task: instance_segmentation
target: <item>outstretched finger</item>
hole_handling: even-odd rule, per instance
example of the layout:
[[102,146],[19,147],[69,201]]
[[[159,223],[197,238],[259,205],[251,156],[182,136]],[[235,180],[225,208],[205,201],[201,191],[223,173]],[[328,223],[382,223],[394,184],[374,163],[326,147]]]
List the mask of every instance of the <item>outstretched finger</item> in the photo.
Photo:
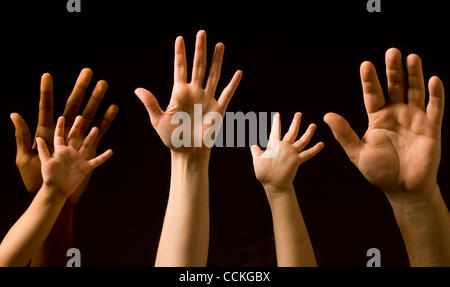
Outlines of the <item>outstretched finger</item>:
[[24,119],[17,113],[11,113],[10,117],[15,127],[15,136],[16,140],[17,152],[19,154],[31,154],[32,152],[31,139],[30,131]]
[[99,124],[99,133],[94,142],[95,147],[96,146],[104,135],[105,135],[112,123],[116,117],[118,112],[118,106],[113,104],[108,108]]
[[388,96],[391,103],[403,103],[405,95],[405,80],[406,80],[402,63],[401,52],[395,48],[390,48],[386,53],[385,59],[386,65],[386,72],[388,83]]
[[355,165],[358,163],[359,155],[361,148],[361,141],[355,132],[350,126],[348,122],[341,116],[337,114],[333,113],[327,113],[324,118],[324,121],[328,124],[332,131],[334,136],[343,148],[347,155],[350,159]]
[[134,91],[138,98],[139,98],[146,108],[150,117],[150,120],[155,127],[160,117],[163,113],[163,112],[160,107],[157,100],[153,94],[149,91],[143,88],[139,88]]
[[93,127],[83,142],[80,148],[79,152],[83,155],[85,155],[89,149],[90,149],[94,142],[99,132],[98,128],[97,127]]
[[106,160],[112,156],[113,152],[111,149],[109,149],[100,155],[90,160],[89,163],[92,169],[94,169],[105,162]]
[[361,64],[360,70],[360,74],[363,91],[364,97],[364,101],[367,113],[369,114],[375,112],[380,109],[385,105],[385,101],[375,68],[371,62],[366,61]]
[[433,76],[429,81],[428,85],[429,93],[429,102],[427,106],[427,111],[426,111],[428,118],[436,124],[441,125],[444,112],[444,106],[445,98],[444,87],[442,81],[437,76]]
[[197,34],[196,39],[194,59],[193,65],[192,76],[191,82],[199,85],[203,87],[204,76],[205,76],[207,62],[206,57],[206,33],[204,30],[200,30]]
[[268,148],[273,145],[274,145],[280,140],[281,134],[281,125],[280,114],[278,113],[274,115],[273,120],[271,131],[269,137]]
[[298,134],[299,129],[301,121],[301,118],[302,114],[298,112],[294,115],[294,116],[293,120],[290,126],[288,131],[285,135],[283,139],[283,141],[287,141],[289,143],[293,143],[295,140]]
[[56,149],[57,146],[64,145],[65,145],[64,134],[64,130],[65,118],[62,116],[58,118],[57,124],[55,130],[54,139],[54,143]]
[[41,161],[42,162],[44,163],[50,159],[50,153],[45,142],[42,138],[38,137],[37,136],[36,141],[38,150],[38,154]]
[[40,92],[39,112],[38,121],[38,126],[42,126],[46,127],[53,126],[54,122],[53,121],[53,80],[51,74],[46,73],[41,77]]
[[412,54],[407,57],[408,86],[408,104],[416,105],[423,110],[425,109],[425,86],[422,67],[422,63],[420,57],[414,54]]
[[187,65],[186,54],[185,45],[183,37],[180,36],[176,38],[175,45],[175,49],[174,70],[174,83],[186,83],[187,81]]
[[226,109],[238,86],[242,78],[243,73],[241,70],[237,70],[239,71],[236,71],[232,79],[229,84],[225,87],[221,94],[221,95],[218,100],[218,102],[222,109],[222,112],[225,113]]
[[305,162],[316,155],[317,154],[323,149],[324,145],[323,141],[316,144],[316,145],[309,149],[304,151],[299,154],[299,157],[302,163]]
[[310,124],[308,128],[304,134],[302,135],[300,139],[295,142],[294,142],[293,146],[297,152],[299,152],[305,148],[309,143],[313,136],[317,127],[316,126],[315,124]]
[[77,116],[70,130],[68,135],[67,140],[68,145],[69,145],[76,149],[78,148],[79,144],[77,140],[80,134],[80,130],[83,124],[84,120],[82,116]]
[[89,86],[89,84],[92,78],[93,74],[92,70],[88,68],[84,68],[80,73],[78,77],[72,92],[67,101],[65,109],[63,115],[65,118],[65,123],[67,126],[71,126],[75,118],[78,113],[82,103],[84,97]]
[[87,104],[82,113],[83,119],[83,123],[80,130],[80,131],[83,135],[87,130],[94,118],[99,106],[101,103],[108,88],[108,84],[105,80],[101,80],[99,81],[98,81],[91,95]]
[[210,91],[213,96],[214,96],[216,89],[218,83],[220,78],[222,64],[224,52],[224,44],[222,43],[218,43],[215,48],[215,49],[212,61],[210,68],[207,82],[206,86],[206,90]]

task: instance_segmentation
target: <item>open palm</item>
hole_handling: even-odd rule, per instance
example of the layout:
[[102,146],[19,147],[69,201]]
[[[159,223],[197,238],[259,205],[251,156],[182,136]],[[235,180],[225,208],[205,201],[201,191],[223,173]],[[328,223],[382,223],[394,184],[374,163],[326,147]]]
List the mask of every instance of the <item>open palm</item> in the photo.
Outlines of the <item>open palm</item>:
[[[166,146],[172,150],[183,151],[192,151],[194,144],[194,132],[191,132],[190,147],[183,146],[179,147],[175,147],[170,137],[178,125],[171,122],[176,114],[182,112],[187,113],[192,122],[192,131],[194,131],[194,105],[201,105],[202,112],[201,117],[197,123],[202,124],[201,131],[202,138],[205,131],[211,124],[203,124],[203,117],[206,113],[213,112],[219,113],[223,116],[230,101],[239,83],[242,76],[242,71],[237,71],[228,85],[223,91],[218,100],[216,100],[215,95],[216,88],[219,81],[224,50],[224,46],[221,42],[216,45],[207,81],[204,88],[204,79],[207,65],[206,56],[206,35],[205,31],[199,31],[197,35],[191,82],[187,83],[187,70],[186,55],[184,41],[182,37],[177,38],[175,44],[174,85],[172,92],[172,97],[165,111],[161,109],[156,99],[152,93],[145,89],[141,88],[136,89],[135,93],[146,107],[150,117],[151,123]],[[201,149],[209,149],[201,141]]]
[[297,140],[298,133],[301,120],[301,113],[296,113],[288,131],[285,135],[282,140],[280,139],[281,133],[281,127],[280,114],[275,114],[267,148],[263,153],[259,146],[255,145],[251,147],[254,169],[256,177],[262,185],[276,188],[278,190],[284,190],[291,187],[300,165],[316,155],[325,145],[321,142],[317,143],[316,145],[306,150],[304,150],[309,143],[316,129],[316,124],[311,124],[303,135]]
[[111,149],[92,159],[87,160],[86,156],[95,140],[98,134],[98,129],[94,127],[84,140],[79,145],[75,139],[78,137],[82,123],[82,118],[80,115],[75,121],[71,130],[68,135],[67,145],[64,136],[64,117],[59,118],[56,126],[54,138],[54,152],[51,154],[45,142],[42,138],[36,138],[40,160],[41,159],[43,183],[47,185],[55,188],[65,197],[69,197],[73,194],[89,173],[108,159],[112,154]]
[[[16,138],[17,148],[16,163],[21,175],[26,188],[31,194],[35,194],[41,187],[43,180],[41,172],[41,161],[39,157],[34,144],[32,145],[30,130],[24,119],[18,113],[14,113],[10,116],[16,128]],[[47,73],[42,76],[40,88],[41,94],[39,106],[39,119],[34,138],[43,138],[51,154],[54,150],[53,141],[55,129],[55,123],[53,119],[53,80],[51,75]],[[74,122],[92,77],[93,73],[89,68],[85,68],[80,73],[73,90],[67,101],[64,113],[66,129],[68,131]],[[88,129],[106,92],[108,86],[106,82],[101,79],[96,85],[82,114],[84,119],[83,124],[80,128],[81,132],[72,141],[80,144],[86,138]],[[104,135],[117,114],[118,109],[116,105],[111,105],[104,115],[99,127],[99,134],[93,144],[89,146],[89,150],[85,153],[86,159],[91,159],[95,157],[100,139]],[[74,204],[77,202],[83,193],[89,181],[88,175],[77,191],[71,196],[70,201]],[[66,131],[65,136],[67,140],[67,132]]]
[[[386,103],[374,66],[369,62],[364,62],[361,66],[361,78],[364,96],[364,100],[369,120],[369,126],[361,141],[345,119],[336,114],[330,113],[326,115],[324,120],[331,128],[336,138],[342,146],[351,160],[369,181],[387,193],[406,192],[418,195],[424,195],[433,188],[436,183],[441,151],[440,139],[444,102],[444,88],[438,77],[432,77],[429,82],[430,99],[425,112],[425,89],[420,58],[416,55],[409,55],[407,59],[407,75],[405,75],[402,64],[400,52],[394,48],[387,51],[386,56],[386,67],[388,82],[389,103]],[[407,87],[404,86],[407,77]]]

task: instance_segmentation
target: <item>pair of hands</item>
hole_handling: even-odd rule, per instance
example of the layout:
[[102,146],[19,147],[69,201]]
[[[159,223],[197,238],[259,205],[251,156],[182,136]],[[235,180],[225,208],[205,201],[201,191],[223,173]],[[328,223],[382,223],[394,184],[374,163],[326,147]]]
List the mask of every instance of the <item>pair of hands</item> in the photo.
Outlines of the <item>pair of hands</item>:
[[[330,113],[325,115],[324,120],[330,127],[335,137],[341,145],[350,159],[366,178],[370,182],[383,190],[390,201],[429,200],[438,189],[437,182],[437,174],[440,161],[441,145],[441,129],[444,110],[444,88],[440,79],[434,75],[428,82],[429,102],[425,110],[425,87],[420,56],[412,54],[407,57],[407,74],[403,69],[401,52],[393,47],[386,52],[386,72],[388,80],[388,102],[386,102],[374,65],[368,61],[361,64],[360,71],[365,105],[369,120],[369,125],[364,137],[360,139],[344,118],[338,114]],[[300,140],[294,142],[298,132],[299,116],[297,113],[284,139],[280,143],[279,117],[275,117],[268,148],[270,152],[270,141],[279,143],[279,152],[275,158],[264,158],[259,147],[252,147],[253,162],[257,178],[263,185],[278,187],[278,191],[287,189],[292,183],[299,165],[316,154],[324,145],[320,143],[308,150],[301,152],[311,138],[313,131],[311,125]]]
[[[56,126],[53,119],[53,80],[51,75],[47,73],[41,77],[40,93],[41,93],[39,108],[39,117],[35,135],[35,140],[32,145],[30,129],[22,117],[16,113],[12,113],[11,118],[16,130],[16,141],[17,147],[16,164],[19,170],[27,190],[32,194],[36,194],[42,185],[43,181],[44,166],[41,166],[42,160],[39,156],[36,149],[37,138],[41,138],[41,143],[45,143],[50,155],[55,151],[54,138]],[[91,95],[87,104],[82,113],[83,120],[79,119],[78,122],[79,126],[73,126],[85,95],[93,75],[92,70],[86,68],[82,70],[77,80],[73,90],[67,101],[63,115],[65,119],[64,124],[64,140],[69,141],[68,137],[70,128],[75,128],[76,133],[72,133],[70,140],[71,146],[76,147],[80,147],[87,137],[87,131],[96,114],[98,108],[101,103],[107,89],[108,85],[104,80],[98,81]],[[70,166],[77,167],[76,162],[80,163],[79,167],[86,167],[84,164],[95,157],[98,145],[102,137],[106,132],[116,116],[118,109],[116,105],[110,105],[100,122],[97,134],[94,139],[81,154],[84,161],[78,157],[74,157],[74,153],[69,153],[70,156],[66,158],[62,155],[62,159],[68,159],[62,163],[62,166]],[[76,204],[83,193],[90,179],[90,170],[81,183],[76,185],[77,189],[70,194],[69,201],[72,204]],[[51,166],[54,166],[57,162],[50,161]],[[52,156],[60,157],[59,153]],[[83,173],[87,170],[83,169]]]

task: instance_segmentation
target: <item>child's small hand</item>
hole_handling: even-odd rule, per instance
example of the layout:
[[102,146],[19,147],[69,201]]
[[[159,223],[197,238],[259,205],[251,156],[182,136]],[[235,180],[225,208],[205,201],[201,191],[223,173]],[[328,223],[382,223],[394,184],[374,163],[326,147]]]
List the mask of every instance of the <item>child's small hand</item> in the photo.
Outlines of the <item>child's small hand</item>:
[[255,145],[251,147],[252,154],[255,173],[257,178],[263,185],[267,191],[273,189],[280,191],[291,189],[293,181],[297,172],[298,167],[304,162],[316,155],[325,145],[321,142],[317,143],[315,146],[307,150],[303,151],[310,141],[317,127],[312,123],[302,137],[296,141],[301,119],[301,113],[296,113],[289,129],[289,130],[280,142],[281,126],[279,113],[275,115],[268,145],[266,150],[263,154],[260,147]]
[[88,174],[97,167],[106,161],[112,154],[112,150],[108,150],[102,154],[90,160],[85,160],[86,156],[98,133],[98,130],[95,126],[81,144],[77,140],[82,124],[83,118],[78,115],[68,135],[66,145],[64,137],[64,117],[59,118],[56,126],[54,138],[54,151],[51,156],[44,139],[36,138],[39,156],[42,164],[41,170],[44,184],[57,190],[65,199],[74,193],[77,188]]

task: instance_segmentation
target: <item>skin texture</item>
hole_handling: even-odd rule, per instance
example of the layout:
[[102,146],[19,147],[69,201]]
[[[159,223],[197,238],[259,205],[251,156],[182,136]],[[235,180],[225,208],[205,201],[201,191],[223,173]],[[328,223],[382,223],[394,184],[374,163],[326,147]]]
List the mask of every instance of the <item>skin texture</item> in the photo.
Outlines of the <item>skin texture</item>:
[[50,231],[65,203],[76,191],[87,175],[104,162],[112,155],[111,149],[90,160],[85,160],[98,134],[98,128],[93,128],[84,141],[80,142],[76,140],[83,121],[81,116],[77,118],[68,136],[67,145],[64,138],[64,118],[60,116],[54,134],[53,154],[50,154],[49,148],[43,139],[39,137],[36,139],[41,165],[43,184],[30,206],[10,230],[0,245],[0,266],[26,266],[35,252],[40,248]]
[[393,48],[386,52],[386,71],[388,82],[388,96],[385,100],[373,63],[363,62],[360,69],[365,105],[369,121],[368,129],[361,140],[342,116],[332,113],[325,114],[324,119],[350,159],[361,172],[367,180],[381,189],[385,194],[390,202],[405,243],[412,266],[450,266],[450,218],[448,210],[441,196],[437,182],[437,175],[441,154],[441,129],[444,110],[444,88],[440,79],[434,75],[428,82],[429,100],[425,108],[425,87],[420,56],[412,54],[406,58],[406,71],[404,71],[400,50]]
[[267,149],[264,154],[258,146],[252,146],[251,150],[256,178],[263,186],[271,208],[274,230],[276,247],[277,261],[278,266],[283,267],[317,266],[316,260],[310,239],[302,216],[293,185],[293,181],[300,165],[317,154],[325,146],[321,141],[308,150],[304,150],[310,141],[316,129],[315,125],[311,124],[301,138],[296,140],[301,120],[301,113],[296,113],[289,129],[281,141],[281,129],[280,114],[275,115]]
[[[154,95],[150,92],[142,88],[136,89],[135,93],[145,106],[148,112],[152,124],[163,142],[171,151],[172,159],[170,193],[155,264],[157,266],[206,266],[209,246],[209,195],[208,168],[211,149],[203,144],[199,147],[174,147],[171,141],[171,134],[177,126],[171,123],[172,117],[178,112],[187,112],[193,120],[194,104],[202,104],[203,115],[209,112],[216,112],[223,115],[242,77],[242,71],[237,71],[218,99],[214,98],[219,79],[224,51],[224,45],[220,42],[216,46],[205,85],[204,82],[207,65],[206,50],[206,33],[202,29],[197,35],[191,82],[187,82],[187,69],[185,45],[182,36],[178,37],[175,43],[174,84],[170,101],[165,111],[161,109]],[[203,135],[208,125],[203,125],[201,130]],[[191,144],[194,140],[194,133],[191,133]]]
[[[75,206],[87,187],[91,174],[89,174],[67,201],[53,229],[42,248],[33,257],[31,266],[65,266],[67,249],[74,247],[73,238],[73,215]],[[15,132],[17,148],[16,163],[26,188],[34,196],[42,185],[41,162],[36,149],[36,141],[32,142],[30,130],[24,119],[18,113],[12,113],[11,119],[15,127]],[[34,138],[40,137],[44,140],[50,152],[54,151],[53,140],[55,128],[53,113],[53,77],[47,73],[41,77],[39,112],[38,123]],[[72,92],[67,101],[64,112],[65,122],[65,130],[68,131],[72,125],[79,111],[93,75],[92,69],[85,68],[80,73]],[[80,143],[86,138],[87,132],[102,101],[108,86],[106,82],[101,79],[96,85],[82,113],[84,119],[79,133],[73,141]],[[118,109],[116,105],[110,105],[99,124],[99,134],[85,155],[87,160],[95,157],[98,145],[102,137],[106,132],[116,116]],[[67,140],[67,131],[65,136]]]

